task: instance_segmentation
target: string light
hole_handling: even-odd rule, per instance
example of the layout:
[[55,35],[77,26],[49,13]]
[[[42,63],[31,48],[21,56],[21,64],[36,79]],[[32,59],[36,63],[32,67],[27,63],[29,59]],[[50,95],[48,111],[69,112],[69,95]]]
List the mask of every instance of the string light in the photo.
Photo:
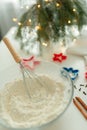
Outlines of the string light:
[[[13,18],[13,20],[12,18],[13,22],[17,22],[18,21],[17,18]],[[20,22],[16,23],[20,26],[23,24]]]
[[73,8],[73,12],[76,12],[76,10],[77,9]]
[[45,2],[49,2],[49,0],[44,0]]
[[56,3],[56,6],[59,7],[60,7],[60,3]]
[[30,22],[28,23],[31,23],[31,19],[27,20]]
[[64,46],[64,43],[62,42],[59,43],[61,44],[59,45]]
[[12,30],[11,34],[12,32],[13,36],[15,34],[15,30]]
[[32,21],[30,20],[32,19],[28,19],[27,23],[25,23],[29,26],[30,26]]
[[19,22],[18,21],[18,25],[21,26],[23,24]]
[[47,43],[43,42],[42,45],[46,47],[47,47]]
[[41,26],[39,25],[37,25],[36,28],[36,30],[41,30]]
[[39,4],[36,6],[39,8],[42,6]]
[[60,49],[62,53],[65,53],[66,49],[65,43],[63,41],[61,42],[60,43]]
[[71,22],[71,20],[68,20],[69,25]]
[[29,6],[26,6],[26,9],[29,9]]
[[17,21],[17,18],[14,18],[12,19],[14,23],[15,22]]
[[75,37],[73,40],[74,44],[75,43],[77,39]]

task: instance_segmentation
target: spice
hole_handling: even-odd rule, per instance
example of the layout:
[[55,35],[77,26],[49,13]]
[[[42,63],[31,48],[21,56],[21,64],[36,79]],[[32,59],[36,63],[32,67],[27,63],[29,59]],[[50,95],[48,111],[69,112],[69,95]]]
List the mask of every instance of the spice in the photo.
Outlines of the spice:
[[79,84],[79,86],[74,85],[74,88],[78,90],[80,93],[81,91],[83,95],[84,93],[85,97],[87,94],[86,90],[87,86],[87,84]]
[[82,92],[84,93],[82,94],[87,95],[85,91]]
[[81,91],[81,88],[78,90]]
[[80,84],[80,86],[84,86],[84,84]]
[[85,118],[87,121],[87,114],[85,110],[84,109],[76,99],[73,99],[73,102],[75,105]]
[[77,89],[76,85],[74,85],[74,88]]
[[83,106],[85,110],[87,110],[87,106],[84,102],[80,97],[76,97],[77,101]]

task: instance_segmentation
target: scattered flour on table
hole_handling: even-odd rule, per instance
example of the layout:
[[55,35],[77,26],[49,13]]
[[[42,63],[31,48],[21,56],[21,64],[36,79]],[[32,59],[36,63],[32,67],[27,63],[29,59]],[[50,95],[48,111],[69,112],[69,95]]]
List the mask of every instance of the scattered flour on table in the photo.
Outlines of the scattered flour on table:
[[[41,126],[41,125],[49,122],[55,119],[64,109],[66,105],[66,103],[64,100],[64,88],[65,88],[63,84],[58,82],[55,83],[54,80],[48,77],[43,75],[43,76],[38,77],[42,79],[39,80],[43,80],[43,82],[48,85],[46,86],[47,96],[44,97],[44,100],[42,100],[39,102],[34,102],[31,100],[29,98],[27,94],[22,80],[16,80],[13,82],[6,84],[2,90],[0,90],[0,119],[1,119],[9,126],[14,127],[18,127],[18,128],[22,127],[27,128],[25,127],[30,127]],[[35,84],[33,81],[34,91],[38,88],[36,86],[35,88]],[[43,92],[43,89],[42,90]]]

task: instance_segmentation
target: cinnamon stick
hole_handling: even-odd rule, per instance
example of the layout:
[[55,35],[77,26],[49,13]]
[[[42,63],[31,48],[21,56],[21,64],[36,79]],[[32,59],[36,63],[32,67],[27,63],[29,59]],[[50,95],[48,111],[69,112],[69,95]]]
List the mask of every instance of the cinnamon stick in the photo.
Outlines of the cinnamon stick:
[[78,102],[83,106],[86,111],[87,111],[87,106],[84,102],[80,97],[75,97]]
[[73,98],[73,102],[75,105],[85,118],[87,121],[87,115],[86,110],[85,112],[82,106],[81,106],[79,102],[74,99]]

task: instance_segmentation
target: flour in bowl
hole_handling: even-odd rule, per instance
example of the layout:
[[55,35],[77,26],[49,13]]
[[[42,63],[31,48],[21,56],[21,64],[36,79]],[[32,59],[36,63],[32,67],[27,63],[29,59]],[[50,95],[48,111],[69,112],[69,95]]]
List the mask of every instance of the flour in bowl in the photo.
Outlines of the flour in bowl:
[[[5,123],[6,124],[11,127],[20,128],[22,127],[27,128],[33,127],[40,126],[53,120],[65,109],[67,103],[66,102],[64,99],[64,90],[65,88],[63,84],[58,82],[56,82],[52,79],[46,76],[43,75],[39,77],[41,81],[42,80],[47,84],[46,88],[47,94],[44,98],[44,99],[39,102],[34,102],[30,99],[29,98],[27,94],[22,80],[16,80],[13,82],[6,84],[4,88],[0,91],[0,119],[4,121]],[[33,85],[34,87],[34,91],[37,90],[37,86],[36,88],[34,83]],[[42,90],[43,92],[43,89]],[[39,91],[38,92],[39,94]]]

